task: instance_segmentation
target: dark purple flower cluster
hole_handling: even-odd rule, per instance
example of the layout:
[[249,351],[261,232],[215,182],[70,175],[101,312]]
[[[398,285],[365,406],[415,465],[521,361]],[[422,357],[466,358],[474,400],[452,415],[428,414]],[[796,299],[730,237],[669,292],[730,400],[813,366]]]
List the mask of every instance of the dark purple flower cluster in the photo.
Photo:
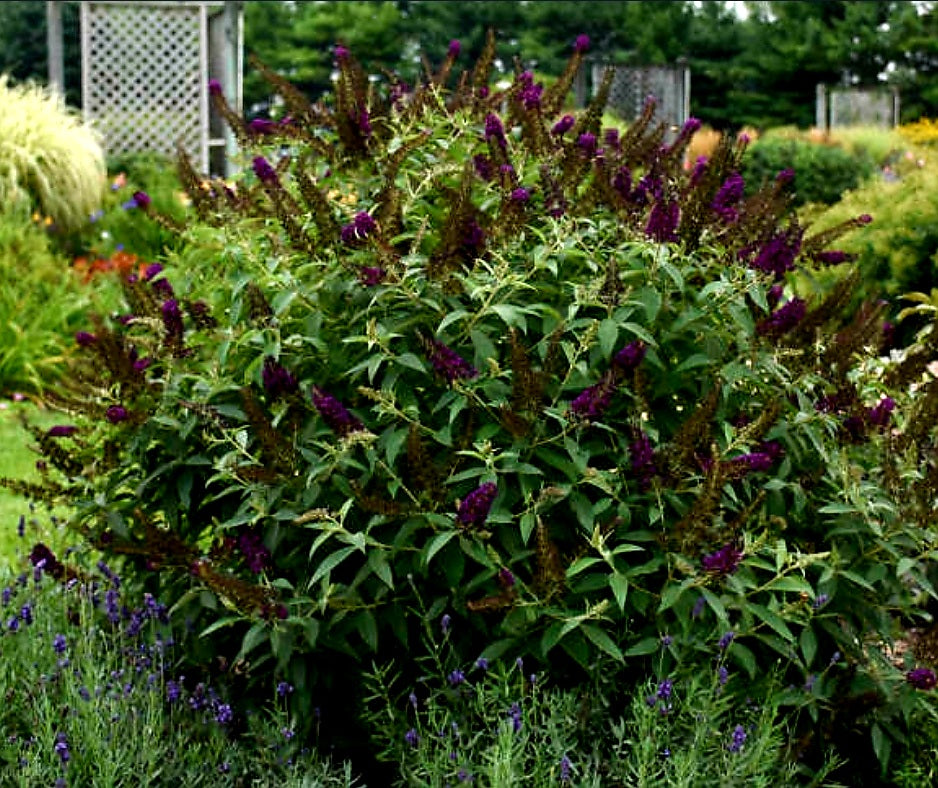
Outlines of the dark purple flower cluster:
[[571,129],[572,129],[575,124],[575,117],[569,114],[565,114],[552,126],[551,133],[557,136],[562,136]]
[[527,203],[530,199],[530,191],[524,187],[518,187],[512,191],[510,196],[512,201],[519,204]]
[[881,399],[879,403],[868,410],[867,415],[868,422],[872,425],[880,427],[884,427],[888,425],[890,421],[892,412],[896,406],[895,400],[891,396],[886,396]]
[[259,534],[253,531],[247,531],[239,535],[237,539],[237,545],[250,571],[260,573],[269,566],[271,555]]
[[129,417],[129,413],[125,407],[121,405],[113,405],[108,407],[105,413],[105,417],[107,421],[113,424],[118,424],[126,421]]
[[311,393],[312,403],[328,426],[340,437],[344,437],[352,433],[363,429],[362,423],[347,410],[338,399],[319,388],[318,386],[314,386]]
[[590,37],[584,34],[579,34],[576,38],[573,46],[576,53],[585,53],[590,48]]
[[641,488],[647,488],[657,472],[656,459],[656,453],[648,435],[641,430],[637,430],[635,438],[629,446],[630,462],[633,473],[639,481]]
[[933,670],[926,668],[916,668],[906,672],[906,678],[907,682],[917,689],[926,690],[930,690],[934,688],[938,685],[938,678]]
[[294,375],[271,356],[267,356],[264,360],[261,374],[263,387],[269,398],[273,400],[295,393],[298,389],[298,382]]
[[620,372],[625,373],[631,372],[640,364],[647,354],[647,346],[640,340],[634,340],[617,352],[613,358],[613,368]]
[[497,486],[493,483],[487,481],[469,493],[461,502],[456,515],[457,522],[462,526],[468,528],[482,528],[489,514],[492,505],[497,494]]
[[450,383],[460,379],[471,379],[478,376],[478,370],[440,340],[430,340],[427,352],[428,359],[436,372]]
[[645,229],[646,237],[661,243],[678,241],[677,230],[680,218],[680,206],[676,200],[658,199],[654,204],[649,214]]
[[362,266],[359,270],[358,275],[358,279],[364,287],[375,287],[383,283],[387,276],[387,272],[384,268],[375,266]]
[[132,196],[133,201],[138,208],[147,209],[151,204],[151,199],[147,192],[143,191],[135,191]]
[[498,116],[493,113],[489,113],[486,117],[484,123],[484,137],[487,142],[494,142],[502,149],[507,148],[507,140],[505,136],[503,124]]
[[540,107],[543,90],[543,85],[539,83],[535,84],[533,74],[529,71],[524,71],[516,78],[520,88],[519,93],[519,97],[526,110],[534,110]]
[[494,168],[491,159],[484,154],[476,154],[473,158],[473,163],[476,174],[484,181],[489,182],[494,178]]
[[570,404],[570,411],[576,417],[587,420],[594,421],[601,418],[610,405],[617,386],[615,376],[608,372],[599,382],[583,390]]
[[68,437],[75,434],[78,430],[77,426],[71,425],[54,425],[48,429],[46,433],[48,437]]
[[172,297],[163,302],[161,309],[162,319],[167,338],[171,341],[178,341],[182,339],[184,331],[184,327],[182,313],[178,301]]
[[735,223],[739,217],[739,206],[743,198],[745,186],[744,180],[738,172],[734,172],[723,183],[714,198],[711,209],[727,223]]
[[773,274],[777,279],[781,279],[786,272],[793,270],[795,261],[801,249],[802,231],[797,227],[777,232],[768,239],[757,251],[749,264],[751,268]]
[[75,342],[81,347],[88,347],[94,345],[97,341],[97,336],[87,331],[78,331],[75,335]]
[[264,156],[255,156],[252,162],[252,169],[259,180],[263,183],[270,184],[276,184],[279,180],[276,171],[267,160]]
[[702,557],[702,566],[706,571],[723,577],[735,573],[744,554],[733,543],[728,543],[718,550]]
[[365,239],[377,229],[377,225],[372,216],[366,212],[362,211],[356,214],[352,221],[341,228],[340,236],[343,243],[350,244],[354,244]]
[[803,299],[795,297],[791,299],[782,306],[773,311],[769,316],[757,323],[756,330],[758,334],[769,337],[777,338],[792,330],[804,317],[806,313],[806,303]]
[[578,137],[576,141],[577,146],[588,159],[595,155],[598,145],[598,141],[596,135],[590,132],[583,132]]

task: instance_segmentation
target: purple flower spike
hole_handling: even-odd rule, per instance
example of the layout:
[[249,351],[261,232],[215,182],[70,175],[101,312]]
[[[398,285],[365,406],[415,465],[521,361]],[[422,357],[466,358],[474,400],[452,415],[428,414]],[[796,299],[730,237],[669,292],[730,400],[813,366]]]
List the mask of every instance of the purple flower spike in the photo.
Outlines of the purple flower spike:
[[456,518],[459,524],[467,528],[478,528],[483,527],[497,493],[497,486],[493,483],[487,482],[470,492],[460,504]]
[[907,672],[906,677],[907,682],[917,689],[926,690],[932,690],[938,683],[938,678],[933,670],[927,668],[916,668]]
[[806,313],[806,302],[799,298],[793,298],[777,309],[766,318],[757,324],[756,329],[758,334],[769,337],[778,337],[793,329],[803,318]]
[[171,298],[166,300],[162,305],[161,309],[163,322],[165,330],[169,338],[174,339],[181,338],[184,330],[181,310],[177,301]]
[[867,417],[870,424],[881,427],[887,426],[891,418],[891,414],[896,406],[895,400],[889,396],[884,396],[879,403],[868,411]]
[[277,182],[278,178],[276,172],[264,156],[258,156],[253,158],[252,166],[254,173],[262,183],[272,184]]
[[248,124],[248,131],[252,134],[259,136],[262,136],[274,133],[278,127],[277,123],[268,119],[260,118],[254,118]]
[[387,276],[387,271],[382,267],[362,266],[359,270],[359,281],[366,287],[374,287],[383,283]]
[[504,132],[504,127],[499,117],[493,113],[489,113],[486,117],[484,123],[484,134],[486,142],[494,140],[503,150],[507,144]]
[[573,415],[583,419],[592,421],[600,419],[611,404],[612,398],[616,390],[616,382],[613,375],[607,373],[599,382],[583,390],[570,404],[570,410]]
[[440,375],[450,383],[460,379],[471,379],[478,376],[478,370],[446,345],[438,340],[430,340],[427,356],[436,373]]
[[793,270],[795,260],[801,250],[801,230],[793,229],[780,232],[772,236],[759,250],[750,265],[754,269],[773,274],[778,280],[788,271]]
[[366,212],[362,211],[356,214],[352,222],[342,227],[340,235],[344,243],[351,244],[365,239],[377,229],[377,225],[372,216]]
[[595,154],[597,147],[597,136],[589,132],[583,132],[577,139],[576,145],[588,156]]
[[108,421],[113,424],[118,424],[129,419],[129,414],[126,408],[121,405],[111,405],[106,411],[105,416]]
[[261,374],[263,386],[268,396],[273,400],[298,391],[298,383],[294,375],[272,357],[265,357]]
[[579,34],[574,41],[574,51],[578,53],[585,53],[590,48],[590,37],[584,34]]
[[680,218],[680,208],[678,202],[673,200],[657,200],[651,209],[645,229],[646,236],[660,243],[673,242],[678,240],[677,229]]
[[344,437],[354,432],[364,429],[362,423],[355,417],[334,397],[318,387],[314,386],[311,393],[312,403],[328,426],[340,437]]
[[144,209],[148,208],[151,204],[151,197],[144,191],[137,191],[133,193],[132,198],[137,207]]
[[450,41],[448,48],[448,55],[452,58],[456,58],[460,54],[461,48],[461,44],[459,40],[454,39]]
[[215,79],[210,79],[208,82],[208,90],[210,95],[217,96],[221,96],[223,91],[222,86],[219,80]]
[[97,342],[97,337],[92,333],[84,331],[80,331],[75,334],[76,343],[81,347],[89,347]]
[[647,352],[647,346],[640,340],[634,340],[617,352],[613,358],[613,367],[623,372],[630,372],[636,368],[643,360]]
[[144,274],[144,278],[147,282],[153,279],[163,271],[163,266],[158,263],[152,263],[146,267]]
[[629,447],[631,465],[633,472],[639,481],[640,487],[647,488],[652,478],[657,472],[655,452],[648,435],[641,431],[637,431],[636,437]]
[[518,187],[511,192],[511,201],[521,204],[528,202],[530,198],[530,194],[529,190],[523,187]]
[[68,437],[74,435],[78,430],[77,426],[71,425],[54,425],[48,429],[46,433],[48,437]]
[[551,133],[558,136],[562,136],[571,129],[572,129],[575,124],[575,119],[573,115],[567,114],[560,118],[554,125],[551,130]]
[[851,256],[846,252],[839,250],[830,250],[828,251],[823,251],[817,254],[816,259],[821,264],[830,266],[839,265],[851,259]]
[[724,577],[735,573],[744,554],[734,545],[729,543],[717,551],[713,553],[705,555],[702,559],[703,568],[708,572]]
[[349,49],[342,45],[336,45],[334,49],[334,55],[337,60],[341,61],[349,57]]
[[713,211],[727,223],[735,223],[739,216],[738,206],[744,195],[744,180],[738,172],[734,172],[724,181],[713,200],[712,205]]

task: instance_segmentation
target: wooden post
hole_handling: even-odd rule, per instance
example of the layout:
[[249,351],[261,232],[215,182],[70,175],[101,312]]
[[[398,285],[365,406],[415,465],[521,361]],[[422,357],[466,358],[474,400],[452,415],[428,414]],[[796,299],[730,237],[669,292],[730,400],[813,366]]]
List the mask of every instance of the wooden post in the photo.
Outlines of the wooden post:
[[64,97],[65,92],[64,75],[63,38],[62,27],[61,4],[58,0],[53,0],[46,2],[47,20],[47,45],[48,67],[48,80],[50,87],[59,93]]

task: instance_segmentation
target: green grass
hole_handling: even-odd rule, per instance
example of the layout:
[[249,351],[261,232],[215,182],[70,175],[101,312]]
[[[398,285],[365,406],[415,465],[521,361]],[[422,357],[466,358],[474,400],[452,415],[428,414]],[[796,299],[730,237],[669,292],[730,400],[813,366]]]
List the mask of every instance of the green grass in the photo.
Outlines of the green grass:
[[[5,396],[0,402],[0,446],[4,447],[0,454],[0,478],[34,481],[39,481],[39,473],[35,466],[37,455],[30,449],[31,437],[22,425],[20,419],[24,415],[33,423],[45,427],[61,421],[60,416],[27,399],[19,401]],[[17,558],[17,548],[21,546],[16,530],[19,517],[25,515],[30,527],[39,527],[31,522],[29,502],[24,498],[0,486],[0,566],[7,566]]]

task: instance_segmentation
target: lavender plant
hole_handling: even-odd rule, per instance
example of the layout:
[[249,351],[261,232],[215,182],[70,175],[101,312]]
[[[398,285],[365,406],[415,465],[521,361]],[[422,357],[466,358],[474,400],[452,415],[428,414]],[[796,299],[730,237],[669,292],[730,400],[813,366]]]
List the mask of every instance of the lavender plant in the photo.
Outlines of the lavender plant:
[[[292,700],[301,719],[311,720],[314,691],[332,686],[343,709],[366,656],[409,648],[421,631],[411,612],[417,587],[435,615],[451,611],[455,648],[465,661],[524,658],[575,678],[602,656],[630,669],[643,668],[666,631],[703,656],[733,631],[732,661],[757,686],[779,659],[798,686],[836,653],[851,667],[826,684],[816,707],[854,716],[854,701],[891,724],[868,727],[881,760],[899,721],[927,700],[878,656],[937,594],[925,569],[936,538],[928,523],[936,495],[935,380],[922,383],[920,358],[877,373],[869,359],[882,340],[882,305],[871,304],[845,324],[839,317],[854,285],[849,272],[824,299],[797,297],[789,283],[790,272],[850,264],[849,256],[829,247],[839,235],[869,221],[865,215],[813,236],[790,211],[790,170],[747,198],[739,174],[746,141],[727,142],[707,160],[684,162],[694,119],[668,142],[650,103],[625,133],[599,127],[610,79],[579,116],[559,116],[559,106],[589,43],[578,38],[566,74],[548,90],[522,69],[506,91],[490,89],[494,37],[477,63],[446,87],[460,48],[453,46],[429,82],[412,89],[393,77],[383,86],[369,80],[346,47],[337,47],[335,102],[312,103],[269,72],[291,114],[278,125],[246,126],[210,91],[250,153],[251,165],[236,184],[204,183],[183,156],[180,172],[199,220],[185,247],[126,283],[127,312],[98,319],[76,338],[84,360],[55,401],[74,418],[67,433],[36,434],[49,466],[44,495],[66,498],[78,509],[73,528],[170,601],[201,632],[188,657],[249,663],[255,683],[277,674],[299,689]],[[141,212],[172,226],[142,195]]]

